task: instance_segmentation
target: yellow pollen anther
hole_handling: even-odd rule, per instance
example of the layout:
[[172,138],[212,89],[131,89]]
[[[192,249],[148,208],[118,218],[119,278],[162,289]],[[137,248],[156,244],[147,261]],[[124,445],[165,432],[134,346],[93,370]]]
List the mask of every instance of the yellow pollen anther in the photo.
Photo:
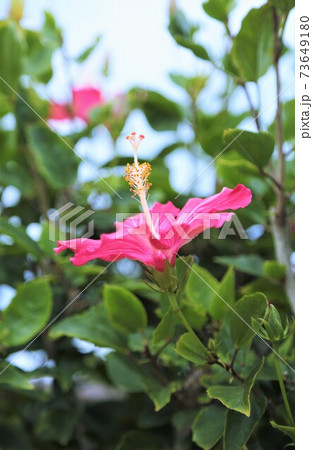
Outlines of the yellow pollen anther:
[[134,197],[142,192],[146,193],[150,189],[151,184],[148,180],[148,178],[151,173],[151,165],[146,162],[140,164],[135,162],[130,165],[129,162],[125,168],[125,173],[124,178],[129,184]]
[[147,201],[147,197],[146,194],[152,184],[147,180],[151,173],[151,166],[148,162],[139,163],[138,161],[137,152],[139,145],[144,138],[144,135],[139,135],[137,139],[135,134],[137,133],[133,132],[125,138],[128,140],[133,148],[134,152],[134,161],[130,166],[129,162],[125,168],[125,172],[124,179],[129,183],[130,189],[133,193],[132,197],[138,196],[142,207],[143,212],[145,216],[147,224],[150,229],[151,233],[154,238],[159,239],[159,235],[156,230],[151,216]]

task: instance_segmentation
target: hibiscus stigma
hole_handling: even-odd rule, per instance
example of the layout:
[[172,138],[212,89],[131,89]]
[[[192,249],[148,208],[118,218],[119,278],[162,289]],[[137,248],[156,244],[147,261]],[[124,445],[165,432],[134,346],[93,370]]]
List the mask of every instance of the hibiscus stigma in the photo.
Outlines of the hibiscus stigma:
[[141,134],[137,139],[135,131],[133,132],[125,138],[129,141],[134,151],[134,161],[131,165],[129,162],[125,168],[125,172],[124,179],[128,182],[130,187],[130,191],[133,193],[132,197],[138,196],[140,202],[146,219],[147,224],[150,230],[153,237],[159,240],[159,234],[156,232],[154,224],[152,220],[147,201],[147,193],[151,185],[148,179],[151,173],[151,166],[148,162],[139,163],[138,158],[138,148],[141,142],[145,138]]

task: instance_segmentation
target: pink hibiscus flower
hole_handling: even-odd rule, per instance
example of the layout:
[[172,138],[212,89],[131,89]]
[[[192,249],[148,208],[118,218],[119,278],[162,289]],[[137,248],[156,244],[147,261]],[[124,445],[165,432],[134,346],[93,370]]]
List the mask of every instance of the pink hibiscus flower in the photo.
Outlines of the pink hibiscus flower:
[[137,157],[138,145],[143,138],[142,134],[137,141],[134,132],[128,138],[133,146],[135,155],[133,165],[127,165],[125,178],[129,183],[134,195],[138,196],[142,206],[143,212],[135,215],[121,222],[115,222],[116,232],[101,235],[99,240],[87,239],[77,239],[65,241],[58,241],[58,246],[55,250],[56,254],[68,248],[73,251],[74,255],[71,259],[74,265],[81,265],[98,258],[108,262],[127,258],[140,261],[145,265],[152,267],[161,272],[165,270],[165,261],[169,261],[171,265],[175,264],[176,257],[178,250],[202,232],[210,228],[219,228],[232,217],[233,213],[227,211],[246,207],[251,201],[252,195],[250,190],[239,183],[234,189],[225,188],[219,193],[204,199],[198,198],[190,198],[181,210],[170,201],[165,204],[155,203],[150,210],[147,205],[146,194],[151,184],[147,181],[152,167],[147,163],[139,164]]
[[104,101],[101,91],[99,89],[92,87],[86,87],[82,88],[74,88],[72,91],[72,104],[51,103],[49,115],[49,119],[56,120],[61,120],[72,119],[76,117],[80,118],[88,123],[90,110],[96,106],[101,105]]

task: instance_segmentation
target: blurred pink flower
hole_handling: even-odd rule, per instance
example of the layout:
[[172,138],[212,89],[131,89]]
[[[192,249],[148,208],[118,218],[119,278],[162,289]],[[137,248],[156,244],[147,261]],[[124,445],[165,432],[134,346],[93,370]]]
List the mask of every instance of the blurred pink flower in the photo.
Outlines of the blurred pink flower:
[[147,226],[147,212],[137,214],[121,222],[115,222],[116,232],[101,235],[99,240],[87,239],[76,239],[65,241],[58,241],[58,246],[55,250],[56,254],[70,248],[75,253],[71,260],[73,264],[79,266],[97,258],[107,261],[119,260],[123,258],[141,261],[144,265],[152,267],[161,272],[165,269],[165,260],[169,261],[171,265],[175,264],[176,254],[179,249],[205,230],[211,228],[218,228],[231,219],[233,213],[224,212],[229,209],[233,210],[246,207],[251,201],[252,195],[250,190],[243,185],[239,184],[233,189],[225,188],[219,193],[204,199],[198,198],[190,198],[181,210],[169,202],[165,204],[155,203],[149,211],[152,225]]
[[72,104],[64,104],[52,102],[50,105],[49,119],[56,120],[61,120],[72,119],[78,117],[87,122],[89,121],[89,114],[91,109],[104,103],[105,101],[100,90],[94,87],[86,87],[82,88],[74,88],[72,91]]

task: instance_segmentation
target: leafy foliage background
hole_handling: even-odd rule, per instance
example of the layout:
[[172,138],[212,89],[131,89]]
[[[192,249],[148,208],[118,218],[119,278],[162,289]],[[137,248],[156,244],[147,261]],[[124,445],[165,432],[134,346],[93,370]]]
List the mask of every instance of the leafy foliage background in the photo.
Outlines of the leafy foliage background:
[[[48,11],[40,31],[27,30],[20,25],[20,1],[13,2],[10,17],[0,23],[0,129],[1,157],[0,176],[3,195],[7,186],[17,187],[21,197],[13,207],[2,204],[0,282],[17,290],[10,304],[1,311],[0,329],[1,349],[1,448],[6,449],[194,449],[280,449],[291,442],[292,431],[280,391],[273,352],[240,321],[220,299],[224,298],[250,323],[268,314],[268,304],[276,305],[284,325],[293,312],[293,272],[290,261],[293,246],[294,134],[294,99],[281,104],[278,98],[276,119],[266,130],[257,106],[252,103],[249,93],[269,69],[279,74],[279,60],[290,51],[284,44],[283,30],[293,2],[289,0],[272,0],[247,14],[236,37],[228,28],[228,16],[235,4],[232,0],[209,0],[203,4],[203,24],[208,15],[224,24],[227,41],[223,58],[216,62],[211,50],[197,40],[198,29],[172,1],[168,31],[177,43],[208,63],[208,69],[227,74],[221,109],[212,115],[202,110],[202,91],[210,85],[210,78],[203,74],[187,77],[177,73],[170,75],[172,82],[181,88],[182,95],[179,103],[143,86],[135,86],[121,98],[114,98],[91,111],[88,123],[77,131],[63,134],[61,139],[42,122],[49,118],[49,103],[45,95],[45,87],[53,75],[52,56],[63,47],[62,31]],[[49,240],[49,212],[69,202],[90,209],[95,201],[110,197],[107,208],[94,212],[95,236],[112,231],[116,213],[133,212],[136,207],[120,174],[128,158],[117,155],[101,169],[101,176],[123,199],[118,198],[102,180],[82,181],[77,172],[82,163],[72,150],[83,139],[89,139],[99,126],[108,129],[114,143],[120,135],[128,132],[126,121],[134,110],[142,110],[154,131],[175,130],[176,140],[151,159],[153,188],[149,202],[173,200],[178,194],[170,183],[166,157],[179,148],[187,148],[202,169],[204,155],[209,155],[217,175],[216,190],[242,183],[253,191],[253,201],[249,207],[238,211],[238,217],[246,230],[259,230],[255,239],[242,240],[236,235],[218,240],[219,230],[212,230],[210,241],[197,238],[181,250],[182,255],[195,255],[196,260],[180,299],[181,308],[201,340],[218,358],[219,363],[207,361],[170,309],[167,294],[152,291],[144,282],[144,269],[138,264],[111,265],[104,271],[106,264],[99,261],[79,267],[72,266],[67,255],[54,255],[55,242]],[[239,89],[245,90],[250,108],[237,116],[229,112],[229,99]],[[276,350],[290,366],[294,365],[293,327],[287,338],[276,344]],[[17,366],[17,352],[25,348],[41,361],[34,370],[22,371]],[[293,404],[293,370],[280,361],[289,400]],[[190,141],[185,142],[179,131],[182,123],[189,124],[193,132]],[[27,232],[28,224],[40,224],[41,234],[37,242]],[[246,118],[255,119],[255,132],[239,131]],[[97,42],[76,58],[76,64],[82,64],[97,46]],[[183,193],[173,202],[180,208],[190,195]],[[83,235],[88,225],[86,220],[77,231]],[[14,125],[8,126],[8,116]]]

